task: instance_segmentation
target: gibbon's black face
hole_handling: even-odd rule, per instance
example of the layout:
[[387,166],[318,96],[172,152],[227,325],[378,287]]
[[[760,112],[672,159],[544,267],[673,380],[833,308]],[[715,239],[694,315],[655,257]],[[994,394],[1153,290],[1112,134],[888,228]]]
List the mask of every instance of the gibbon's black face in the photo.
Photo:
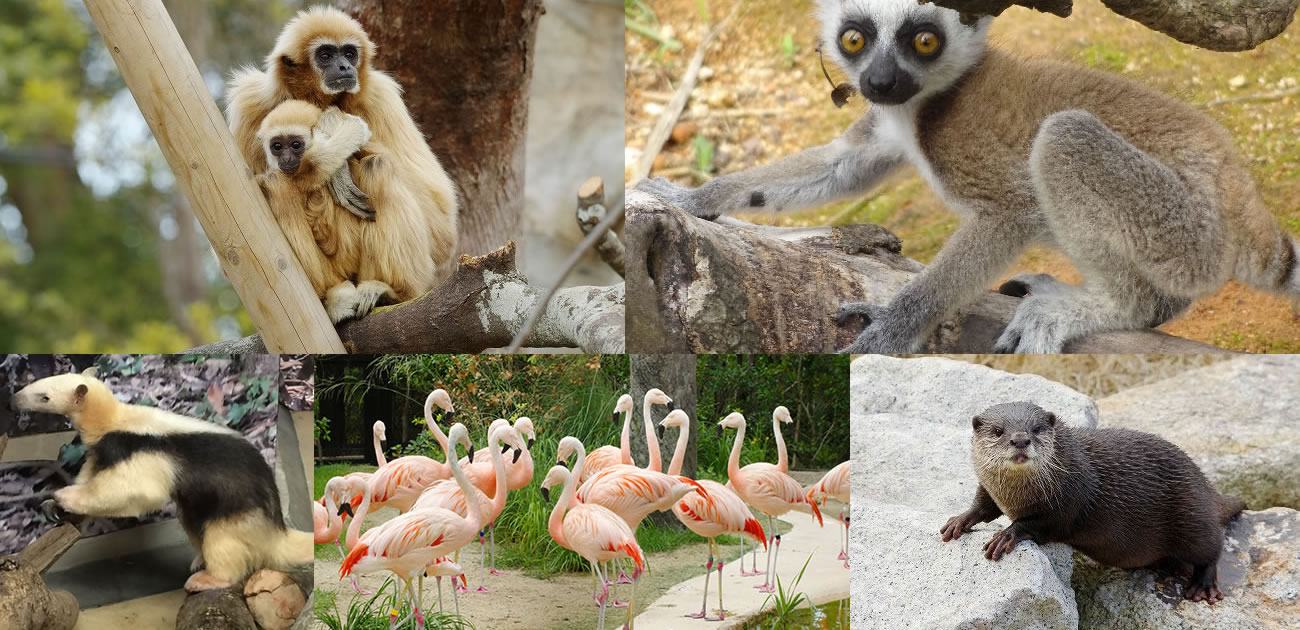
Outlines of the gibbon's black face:
[[307,147],[307,143],[302,136],[291,134],[273,136],[268,143],[269,154],[273,155],[280,170],[285,173],[292,175],[299,169],[301,158]]
[[346,44],[339,46],[328,43],[322,43],[313,50],[312,62],[320,77],[322,86],[328,93],[350,92],[355,91],[358,85],[357,65],[360,58],[360,52],[357,46],[352,44]]

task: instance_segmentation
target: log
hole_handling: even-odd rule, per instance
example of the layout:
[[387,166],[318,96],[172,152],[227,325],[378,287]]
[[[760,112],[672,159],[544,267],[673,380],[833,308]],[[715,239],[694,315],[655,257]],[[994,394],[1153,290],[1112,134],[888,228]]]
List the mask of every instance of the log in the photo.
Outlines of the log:
[[245,602],[241,585],[222,589],[214,589],[188,594],[177,613],[176,630],[250,630],[258,627]]
[[[41,575],[81,537],[75,526],[64,524],[45,533],[21,552],[11,556],[0,557],[0,630],[66,630],[75,626],[79,613],[79,606],[74,596],[67,591],[49,590]],[[0,442],[0,453],[5,445]]]
[[81,537],[80,531],[73,524],[63,523],[42,535],[17,554],[17,561],[25,567],[42,574],[70,549]]
[[[578,189],[578,207],[576,215],[579,226],[584,234],[589,234],[604,217],[607,212],[603,179],[597,176],[593,176],[584,182]],[[621,276],[625,276],[624,263],[625,248],[615,232],[611,230],[605,232],[594,246],[600,258]]]
[[[515,265],[515,245],[513,241],[484,256],[462,256],[452,277],[423,296],[401,304],[377,308],[364,318],[340,324],[339,331],[348,353],[401,353],[412,352],[475,353],[506,346],[538,304],[544,292],[530,285]],[[590,353],[624,353],[624,284],[605,287],[582,286],[559,289],[524,344],[531,347],[571,347]],[[187,351],[191,353],[231,353],[233,348],[259,348],[256,336],[211,344]]]
[[[1282,33],[1292,21],[1300,4],[1300,0],[1102,0],[1103,4],[1116,13],[1182,42],[1217,51],[1239,51],[1250,50]],[[969,15],[999,15],[1008,7],[1017,5],[1066,17],[1072,12],[1072,0],[929,0],[940,6],[957,10]]]
[[[847,346],[861,330],[859,325],[837,326],[834,319],[841,302],[863,300],[884,305],[924,266],[901,255],[901,241],[881,226],[861,225],[821,228],[782,228],[755,226],[733,219],[712,222],[697,218],[654,196],[634,189],[627,194],[628,284],[631,297],[627,311],[628,350],[634,353],[828,353]],[[940,326],[926,343],[925,354],[990,353],[998,336],[1012,318],[1019,299],[990,291]],[[1097,334],[1073,341],[1064,350],[1071,353],[1221,353],[1225,350],[1148,329]]]
[[271,352],[342,353],[343,345],[269,209],[200,74],[160,0],[84,0],[90,14],[183,191],[195,211],[222,267]]

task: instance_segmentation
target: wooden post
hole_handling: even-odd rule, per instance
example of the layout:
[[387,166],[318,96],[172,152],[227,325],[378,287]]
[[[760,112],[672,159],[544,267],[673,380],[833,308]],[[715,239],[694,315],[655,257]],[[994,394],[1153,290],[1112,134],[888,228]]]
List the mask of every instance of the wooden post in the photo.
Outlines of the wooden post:
[[226,273],[271,353],[343,353],[344,347],[261,194],[199,72],[160,0],[83,0],[180,185],[189,200]]

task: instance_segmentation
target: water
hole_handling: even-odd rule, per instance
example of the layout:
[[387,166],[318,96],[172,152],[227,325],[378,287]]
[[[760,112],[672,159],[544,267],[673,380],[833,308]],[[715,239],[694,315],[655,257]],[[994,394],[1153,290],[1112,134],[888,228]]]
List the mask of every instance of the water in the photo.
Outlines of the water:
[[845,599],[826,603],[813,609],[805,608],[794,611],[783,623],[777,621],[774,615],[770,615],[758,621],[745,626],[745,630],[847,630],[849,626],[849,600]]

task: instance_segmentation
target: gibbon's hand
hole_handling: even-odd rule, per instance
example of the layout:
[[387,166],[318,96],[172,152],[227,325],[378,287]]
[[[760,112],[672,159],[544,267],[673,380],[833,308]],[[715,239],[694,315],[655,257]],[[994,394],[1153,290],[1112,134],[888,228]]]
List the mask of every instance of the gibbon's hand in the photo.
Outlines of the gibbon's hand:
[[675,184],[662,177],[646,178],[637,185],[635,189],[657,196],[689,213],[694,216],[711,221],[717,218],[720,214],[716,209],[703,207],[700,201],[702,196],[698,194],[698,189],[686,188]]
[[[346,138],[347,145],[353,153],[370,140],[371,133],[367,123],[360,117],[342,112],[336,107],[330,107],[323,112],[314,132],[320,136],[319,140],[332,141],[342,141]],[[339,204],[357,217],[367,221],[375,221],[375,214],[367,194],[356,185],[351,176],[350,170],[346,164],[332,175],[329,184],[332,195]]]

